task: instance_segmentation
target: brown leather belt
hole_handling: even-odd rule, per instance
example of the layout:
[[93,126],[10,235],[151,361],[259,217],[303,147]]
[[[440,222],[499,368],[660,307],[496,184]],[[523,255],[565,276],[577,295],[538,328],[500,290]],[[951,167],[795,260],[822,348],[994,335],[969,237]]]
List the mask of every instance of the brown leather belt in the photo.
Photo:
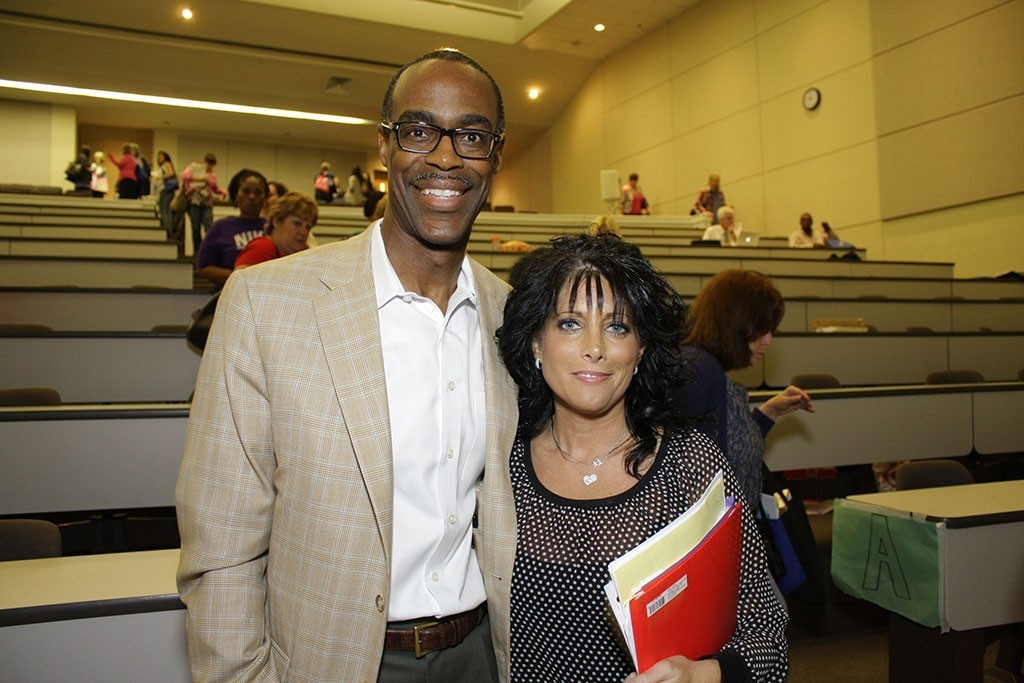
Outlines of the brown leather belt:
[[458,614],[420,623],[404,622],[388,622],[385,637],[385,649],[394,650],[413,651],[418,659],[431,652],[451,647],[462,642],[465,638],[482,620],[487,607],[483,606]]

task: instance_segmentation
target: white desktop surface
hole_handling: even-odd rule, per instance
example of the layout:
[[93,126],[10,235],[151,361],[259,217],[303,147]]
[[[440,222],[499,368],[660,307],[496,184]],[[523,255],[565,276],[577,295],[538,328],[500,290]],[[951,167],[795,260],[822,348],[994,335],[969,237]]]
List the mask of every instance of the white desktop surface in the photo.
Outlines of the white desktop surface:
[[41,606],[71,604],[173,595],[178,595],[175,577],[179,554],[179,549],[119,553],[0,562],[0,611]]
[[178,549],[0,562],[0,616],[10,618],[0,630],[0,682],[47,683],[62,681],[81,683],[135,683],[139,681],[159,681],[163,683],[187,683],[191,680],[185,635],[186,611],[178,606],[175,576],[179,553]]
[[[1013,480],[955,486],[896,491],[848,496],[848,500],[857,503],[877,506],[897,512],[904,512],[916,517],[936,521],[963,519],[993,515],[1024,512],[1024,480]],[[1024,554],[1024,546],[1018,550]]]

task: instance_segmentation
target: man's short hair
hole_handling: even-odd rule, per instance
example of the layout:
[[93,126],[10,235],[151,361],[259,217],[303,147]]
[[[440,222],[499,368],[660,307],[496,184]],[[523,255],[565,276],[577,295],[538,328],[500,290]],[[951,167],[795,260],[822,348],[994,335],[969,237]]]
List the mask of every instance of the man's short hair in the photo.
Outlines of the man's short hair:
[[497,111],[496,133],[500,134],[504,132],[505,118],[502,95],[498,84],[488,71],[466,54],[454,48],[442,48],[427,53],[406,64],[397,71],[387,87],[382,106],[381,121],[392,122],[393,94],[398,80],[407,69],[419,63],[431,60],[438,60],[454,62],[468,65],[486,76],[493,88],[496,99]]

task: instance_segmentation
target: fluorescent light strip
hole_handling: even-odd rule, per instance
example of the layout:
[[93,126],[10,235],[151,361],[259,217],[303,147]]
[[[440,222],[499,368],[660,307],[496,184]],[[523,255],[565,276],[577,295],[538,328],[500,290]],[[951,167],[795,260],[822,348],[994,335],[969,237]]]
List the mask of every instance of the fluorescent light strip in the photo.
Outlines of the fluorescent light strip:
[[295,119],[316,121],[349,125],[377,125],[377,121],[354,117],[262,107],[158,96],[36,83],[0,79],[0,87],[22,90],[123,101],[127,101],[178,107]]

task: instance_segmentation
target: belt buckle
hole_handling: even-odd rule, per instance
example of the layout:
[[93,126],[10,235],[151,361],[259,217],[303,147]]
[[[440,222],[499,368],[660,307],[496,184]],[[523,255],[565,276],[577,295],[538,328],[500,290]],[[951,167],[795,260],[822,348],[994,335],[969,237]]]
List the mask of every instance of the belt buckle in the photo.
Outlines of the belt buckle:
[[433,650],[431,649],[426,649],[421,646],[420,635],[421,630],[439,625],[438,621],[430,622],[413,626],[414,644],[414,652],[417,659],[421,658]]

